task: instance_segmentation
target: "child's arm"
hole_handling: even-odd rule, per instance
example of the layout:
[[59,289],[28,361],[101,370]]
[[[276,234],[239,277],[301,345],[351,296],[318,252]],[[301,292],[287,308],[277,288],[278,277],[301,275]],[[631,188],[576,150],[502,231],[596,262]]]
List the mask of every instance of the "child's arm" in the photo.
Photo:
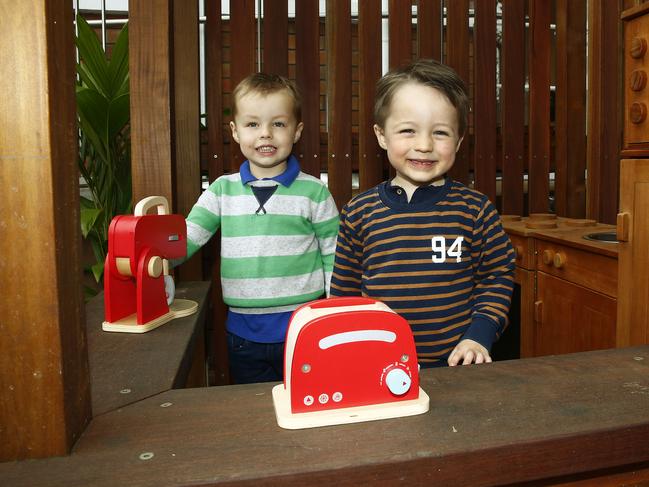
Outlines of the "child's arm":
[[362,252],[359,238],[355,229],[352,225],[348,218],[348,208],[346,205],[341,212],[340,224],[337,241],[331,285],[331,296],[361,296],[362,268]]
[[498,214],[492,204],[487,199],[474,228],[472,252],[474,279],[474,301],[471,325],[449,357],[449,365],[490,362],[489,350],[508,324],[508,314],[513,288],[515,258],[513,249],[507,235],[502,228]]
[[339,217],[336,205],[331,195],[326,186],[324,186],[312,218],[313,229],[318,242],[324,270],[326,296],[329,297],[330,293],[330,285],[336,246],[336,241],[339,224]]
[[220,226],[221,220],[221,195],[222,189],[218,178],[203,192],[193,207],[186,219],[187,231],[187,254],[183,261],[188,260],[193,254],[210,240]]

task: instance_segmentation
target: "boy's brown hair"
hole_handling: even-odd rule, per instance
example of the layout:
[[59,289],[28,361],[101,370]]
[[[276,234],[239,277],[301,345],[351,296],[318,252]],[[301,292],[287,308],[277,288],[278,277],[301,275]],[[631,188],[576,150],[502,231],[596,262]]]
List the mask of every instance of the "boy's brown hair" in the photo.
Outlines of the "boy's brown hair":
[[375,123],[382,129],[389,114],[391,101],[398,88],[407,83],[414,82],[436,89],[446,96],[450,102],[456,109],[458,120],[459,135],[462,136],[465,132],[468,122],[469,100],[465,83],[453,69],[435,60],[422,59],[392,70],[387,73],[377,82],[376,91],[376,100],[374,110]]
[[297,88],[292,81],[280,75],[257,72],[250,75],[243,79],[235,88],[232,93],[232,116],[235,117],[237,112],[237,100],[249,93],[253,92],[264,96],[285,90],[293,100],[294,109],[293,111],[297,121],[301,122],[301,97]]

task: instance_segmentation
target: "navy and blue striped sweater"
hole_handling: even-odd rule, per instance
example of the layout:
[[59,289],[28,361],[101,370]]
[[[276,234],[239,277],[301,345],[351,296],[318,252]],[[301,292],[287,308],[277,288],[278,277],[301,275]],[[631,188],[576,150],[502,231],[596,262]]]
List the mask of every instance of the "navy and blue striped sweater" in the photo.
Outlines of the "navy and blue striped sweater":
[[353,198],[342,210],[331,287],[331,296],[367,296],[384,302],[410,322],[415,339],[419,361],[422,367],[444,365],[450,353],[462,338],[471,338],[489,349],[505,328],[513,289],[514,267],[514,252],[508,237],[502,228],[498,213],[486,196],[448,178],[443,186],[418,188],[408,204],[402,189],[385,182]]

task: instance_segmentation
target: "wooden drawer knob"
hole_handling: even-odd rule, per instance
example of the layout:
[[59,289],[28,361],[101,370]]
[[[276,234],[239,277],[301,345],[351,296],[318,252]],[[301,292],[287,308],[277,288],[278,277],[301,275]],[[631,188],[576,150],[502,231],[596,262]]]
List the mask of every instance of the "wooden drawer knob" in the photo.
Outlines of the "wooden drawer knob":
[[547,249],[543,251],[542,256],[543,263],[547,265],[552,265],[554,261],[555,253],[551,250]]
[[566,255],[561,252],[558,252],[554,255],[553,264],[556,269],[560,269],[564,267],[567,261]]
[[164,260],[159,256],[153,256],[149,261],[147,267],[147,271],[149,276],[154,278],[158,278],[162,274],[163,268],[163,264],[162,260]]
[[522,259],[523,257],[523,246],[519,245],[518,245],[514,247],[515,255],[515,259],[518,261]]
[[631,57],[635,59],[639,59],[643,57],[647,49],[647,42],[644,38],[640,37],[634,37],[631,41],[629,52]]
[[643,70],[633,70],[630,76],[630,86],[631,90],[636,92],[641,91],[646,87],[647,79],[647,73]]
[[629,113],[629,117],[632,123],[639,124],[645,121],[647,114],[647,108],[645,103],[639,102],[635,102],[630,106]]

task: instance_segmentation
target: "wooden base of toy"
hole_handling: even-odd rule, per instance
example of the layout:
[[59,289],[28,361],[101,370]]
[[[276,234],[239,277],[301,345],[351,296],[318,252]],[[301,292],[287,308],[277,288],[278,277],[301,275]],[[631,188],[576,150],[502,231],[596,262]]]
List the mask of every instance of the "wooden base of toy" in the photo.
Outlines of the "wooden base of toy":
[[137,324],[136,314],[134,314],[112,323],[104,321],[101,328],[105,331],[128,333],[144,333],[154,329],[176,318],[188,316],[196,312],[198,308],[198,304],[194,301],[182,299],[175,299],[169,308],[169,312],[155,319],[143,324]]
[[414,400],[344,408],[293,414],[290,409],[290,396],[283,383],[273,387],[272,392],[277,421],[279,426],[286,429],[300,429],[342,424],[347,424],[423,414],[429,410],[429,396],[419,387],[419,398]]

